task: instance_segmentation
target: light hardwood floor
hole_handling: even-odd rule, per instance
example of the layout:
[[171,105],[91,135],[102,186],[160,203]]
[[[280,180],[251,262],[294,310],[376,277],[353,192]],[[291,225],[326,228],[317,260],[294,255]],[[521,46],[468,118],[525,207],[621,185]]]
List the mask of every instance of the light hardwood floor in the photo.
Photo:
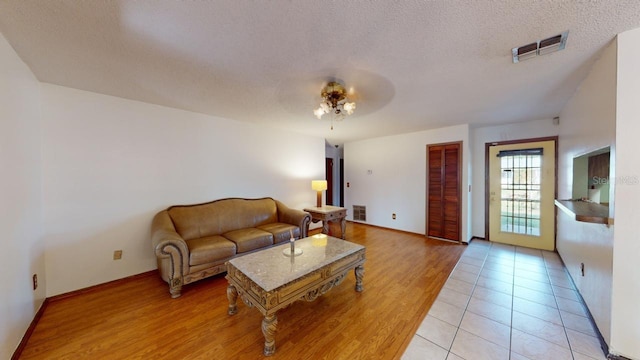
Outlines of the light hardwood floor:
[[[222,274],[184,287],[181,298],[171,299],[166,284],[152,273],[97,287],[77,295],[50,301],[19,359],[261,359],[264,340],[260,327],[262,318],[259,312],[239,301],[237,315],[227,316],[226,280]],[[300,301],[278,312],[275,359],[399,359],[402,355],[466,246],[424,238],[423,236],[348,222],[345,239],[366,246],[367,260],[365,264],[364,292],[354,292],[354,273],[350,273],[343,283],[313,302]]]

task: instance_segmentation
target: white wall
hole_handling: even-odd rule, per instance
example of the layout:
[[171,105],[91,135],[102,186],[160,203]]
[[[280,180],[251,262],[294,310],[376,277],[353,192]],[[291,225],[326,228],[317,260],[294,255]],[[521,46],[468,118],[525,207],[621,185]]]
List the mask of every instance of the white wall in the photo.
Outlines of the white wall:
[[[16,54],[4,37],[0,34],[0,168],[1,177],[0,196],[0,228],[2,232],[0,239],[0,261],[3,271],[0,282],[0,359],[10,359],[37,311],[44,301],[46,283],[44,247],[42,243],[41,187],[41,172],[40,139],[41,132],[39,83],[29,69]],[[32,274],[38,274],[40,284],[37,290],[32,291]]]
[[471,129],[470,134],[471,138],[472,168],[473,166],[472,179],[472,231],[471,236],[485,238],[485,182],[485,143],[547,137],[558,135],[558,126],[554,125],[552,119],[542,119],[527,122],[476,128]]
[[[469,148],[469,125],[461,125],[431,130],[346,143],[344,147],[345,175],[345,205],[348,210],[348,219],[353,221],[352,212],[353,205],[364,205],[367,209],[367,224],[422,234],[426,234],[426,149],[429,144],[463,141],[462,163],[462,219],[461,240],[469,241],[469,202],[468,189],[471,158]],[[397,214],[396,220],[392,220],[392,212]],[[350,187],[346,187],[346,183],[350,183]]]
[[[324,177],[325,139],[274,130],[264,127],[47,84],[43,84],[43,209],[46,245],[47,295],[52,296],[157,268],[150,242],[149,230],[152,217],[158,211],[172,205],[204,202],[225,197],[273,197],[292,207],[301,208],[315,204],[315,194],[310,188],[310,180]],[[115,249],[123,249],[123,260],[111,260]]]
[[[563,109],[560,115],[558,170],[558,199],[572,199],[573,158],[610,145],[615,154],[616,103],[616,46],[613,42],[606,48],[576,92]],[[557,224],[557,249],[589,308],[606,342],[610,345],[611,335],[611,301],[613,237],[613,228],[600,224],[593,224],[575,221],[562,211],[558,211]],[[585,263],[585,276],[581,276],[580,263]],[[612,163],[612,173],[615,177],[615,164]],[[611,201],[611,208],[616,205]]]
[[638,256],[640,256],[640,237],[638,231],[638,219],[640,219],[640,156],[638,156],[638,135],[640,131],[640,103],[638,99],[640,92],[640,29],[618,34],[617,83],[616,146],[615,157],[616,176],[615,191],[615,226],[613,258],[613,282],[610,351],[629,358],[640,359],[640,312],[637,307],[640,296],[640,270],[638,266]]

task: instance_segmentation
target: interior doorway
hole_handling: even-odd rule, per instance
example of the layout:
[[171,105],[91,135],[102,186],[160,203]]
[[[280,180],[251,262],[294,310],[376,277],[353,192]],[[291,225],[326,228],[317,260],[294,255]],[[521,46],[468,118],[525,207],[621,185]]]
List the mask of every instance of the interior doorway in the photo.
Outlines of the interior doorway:
[[325,160],[325,170],[327,185],[325,204],[328,205],[334,205],[333,198],[333,188],[334,184],[333,179],[334,178],[333,173],[333,166],[334,162],[333,158],[328,158],[328,156]]
[[491,241],[546,250],[555,250],[555,209],[557,161],[557,138],[534,139],[500,143],[486,143],[487,184],[486,209],[486,238]]
[[344,159],[340,158],[339,161],[339,186],[340,192],[339,196],[340,200],[339,205],[340,207],[344,207],[344,180],[343,182],[344,176]]

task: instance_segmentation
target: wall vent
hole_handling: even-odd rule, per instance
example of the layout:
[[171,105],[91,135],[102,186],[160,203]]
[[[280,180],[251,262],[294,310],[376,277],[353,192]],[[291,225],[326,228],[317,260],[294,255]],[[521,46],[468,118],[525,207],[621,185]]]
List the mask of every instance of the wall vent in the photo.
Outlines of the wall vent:
[[353,205],[353,217],[354,221],[362,221],[366,222],[366,206],[357,205]]

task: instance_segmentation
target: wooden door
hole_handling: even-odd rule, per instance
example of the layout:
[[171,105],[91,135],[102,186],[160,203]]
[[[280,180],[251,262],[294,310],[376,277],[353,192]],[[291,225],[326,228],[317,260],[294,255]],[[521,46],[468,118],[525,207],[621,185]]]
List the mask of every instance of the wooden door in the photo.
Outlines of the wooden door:
[[333,185],[334,187],[333,180],[333,159],[331,158],[325,158],[325,170],[327,185],[325,204],[328,205],[333,205]]
[[340,190],[339,199],[340,199],[339,206],[344,208],[344,159],[340,159],[339,166],[339,186]]
[[460,241],[461,213],[460,203],[461,193],[461,142],[444,144],[428,145],[427,150],[427,182],[427,236],[449,240]]

